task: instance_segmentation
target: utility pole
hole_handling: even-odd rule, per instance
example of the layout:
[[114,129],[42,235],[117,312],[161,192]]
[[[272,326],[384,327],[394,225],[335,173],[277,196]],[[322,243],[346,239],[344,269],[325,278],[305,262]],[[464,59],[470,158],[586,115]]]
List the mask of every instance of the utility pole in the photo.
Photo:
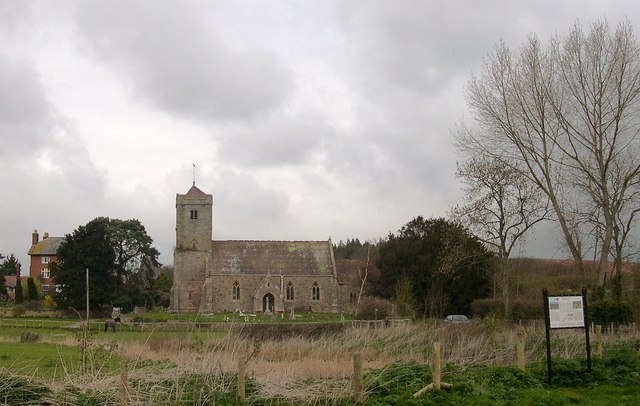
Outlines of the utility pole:
[[88,327],[89,321],[89,268],[86,268],[86,321]]

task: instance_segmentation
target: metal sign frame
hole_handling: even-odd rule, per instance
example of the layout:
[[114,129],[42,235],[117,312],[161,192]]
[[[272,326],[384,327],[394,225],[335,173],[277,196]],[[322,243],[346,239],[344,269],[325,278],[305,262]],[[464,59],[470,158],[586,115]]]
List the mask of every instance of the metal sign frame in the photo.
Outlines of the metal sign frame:
[[587,301],[586,288],[582,287],[581,296],[573,295],[559,295],[549,296],[547,288],[543,288],[542,292],[545,312],[545,324],[547,359],[548,385],[551,385],[552,376],[551,355],[550,330],[555,329],[567,329],[582,328],[585,332],[585,336],[587,360],[587,371],[591,373],[591,357],[589,331],[589,325],[587,309]]

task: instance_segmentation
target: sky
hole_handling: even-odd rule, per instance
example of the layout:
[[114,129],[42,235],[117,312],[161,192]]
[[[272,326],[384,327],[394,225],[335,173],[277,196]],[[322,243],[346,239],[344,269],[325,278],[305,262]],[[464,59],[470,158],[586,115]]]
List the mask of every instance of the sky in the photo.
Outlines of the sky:
[[[483,59],[501,39],[515,49],[534,33],[546,42],[552,35],[566,33],[577,21],[585,27],[605,17],[612,27],[626,18],[640,32],[640,3],[633,1],[515,1],[511,0],[463,1],[164,1],[26,1],[0,0],[0,254],[14,254],[26,265],[33,230],[63,237],[98,216],[140,220],[153,240],[163,264],[172,265],[175,240],[175,197],[192,187],[194,165],[196,186],[214,196],[213,239],[274,240],[376,240],[396,231],[416,216],[443,217],[462,199],[461,184],[455,177],[457,155],[451,133],[461,119],[469,120],[464,90],[472,74],[481,72]],[[565,256],[551,225],[545,225],[528,238],[518,255],[548,258]]]

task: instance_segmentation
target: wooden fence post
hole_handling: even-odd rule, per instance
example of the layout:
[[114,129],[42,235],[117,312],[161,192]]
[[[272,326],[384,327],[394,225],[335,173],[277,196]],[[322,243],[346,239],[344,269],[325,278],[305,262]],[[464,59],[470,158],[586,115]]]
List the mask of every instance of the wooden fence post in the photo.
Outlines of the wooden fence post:
[[602,337],[602,326],[597,324],[596,329],[596,355],[600,357],[601,357],[603,352]]
[[440,342],[434,342],[434,373],[433,379],[434,389],[441,389],[441,365]]
[[128,361],[124,359],[121,363],[120,388],[119,397],[120,403],[119,401],[120,406],[124,406],[128,405],[129,401],[128,384]]
[[353,379],[354,399],[357,404],[360,404],[363,400],[364,396],[363,389],[363,378],[362,359],[360,353],[354,353],[353,358],[354,374]]
[[518,367],[521,371],[525,371],[525,350],[524,331],[520,327],[517,332],[517,359]]
[[240,404],[244,404],[245,398],[245,386],[246,368],[245,370],[246,362],[246,347],[242,345],[239,349],[238,360],[238,400]]

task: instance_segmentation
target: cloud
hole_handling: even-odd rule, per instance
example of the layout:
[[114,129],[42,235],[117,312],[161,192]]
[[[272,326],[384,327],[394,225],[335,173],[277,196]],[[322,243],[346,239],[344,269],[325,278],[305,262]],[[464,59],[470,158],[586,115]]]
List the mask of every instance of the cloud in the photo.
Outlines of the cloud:
[[134,93],[170,113],[189,118],[205,120],[250,120],[273,110],[283,103],[291,88],[290,73],[275,52],[267,49],[251,48],[242,50],[229,46],[216,30],[216,25],[208,24],[206,10],[198,3],[177,3],[165,1],[117,2],[118,8],[110,1],[80,2],[76,15],[76,19],[83,49],[96,63],[110,66],[123,82],[130,84]]
[[5,160],[12,160],[24,158],[24,154],[29,154],[50,142],[47,130],[52,124],[52,110],[45,97],[44,91],[34,66],[24,59],[12,58],[0,54],[0,156]]

